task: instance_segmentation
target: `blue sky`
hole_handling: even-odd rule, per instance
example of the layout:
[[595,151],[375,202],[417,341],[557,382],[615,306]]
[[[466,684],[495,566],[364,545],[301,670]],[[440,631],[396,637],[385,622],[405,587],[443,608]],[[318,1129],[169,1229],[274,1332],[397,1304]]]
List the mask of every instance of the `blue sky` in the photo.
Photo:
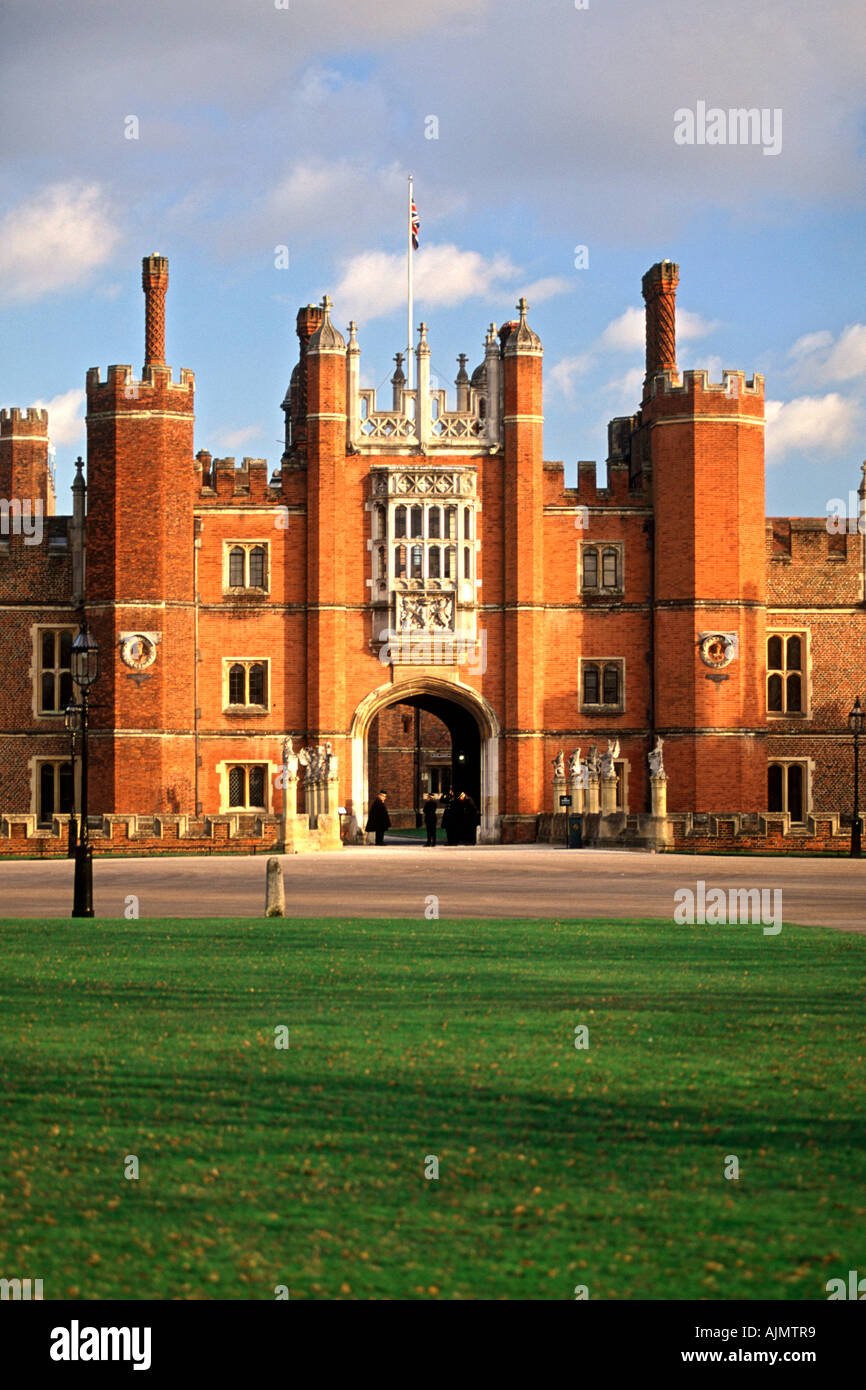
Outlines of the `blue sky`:
[[[428,321],[433,372],[450,387],[459,351],[477,365],[488,324],[512,317],[517,296],[526,292],[545,351],[545,457],[564,461],[570,482],[578,459],[606,457],[606,420],[637,409],[642,375],[641,274],[658,258],[679,262],[679,366],[760,371],[767,377],[767,510],[774,514],[824,514],[828,500],[857,487],[866,447],[866,245],[864,222],[866,28],[859,0],[730,0],[724,5],[556,0],[284,0],[153,0],[146,6],[88,0],[42,5],[6,0],[0,19],[0,117],[5,155],[0,175],[0,405],[48,404],[63,511],[75,455],[84,451],[83,390],[87,367],[143,360],[142,256],[155,250],[170,257],[167,357],[197,372],[197,448],[279,462],[283,419],[279,407],[296,355],[296,307],[332,295],[338,325],[358,319],[364,384],[385,383],[405,339],[405,176],[414,173],[422,231],[414,318]],[[762,144],[676,144],[676,110],[745,107],[781,113],[779,152],[766,155]],[[275,268],[275,247],[288,246],[289,269]],[[589,265],[575,269],[575,247],[588,247]]]

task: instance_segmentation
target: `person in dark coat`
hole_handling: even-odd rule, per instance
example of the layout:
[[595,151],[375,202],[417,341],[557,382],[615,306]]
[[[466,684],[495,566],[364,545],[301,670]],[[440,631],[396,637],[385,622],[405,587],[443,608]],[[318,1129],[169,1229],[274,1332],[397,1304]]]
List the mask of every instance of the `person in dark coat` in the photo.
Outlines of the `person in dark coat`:
[[442,827],[446,835],[446,841],[450,846],[458,842],[458,820],[454,796],[449,792],[445,797],[442,821]]
[[366,831],[375,833],[375,845],[383,845],[386,830],[390,828],[391,822],[385,803],[387,793],[381,790],[369,809]]
[[428,794],[424,802],[423,812],[427,838],[426,843],[428,847],[435,847],[437,836],[437,803],[433,796]]
[[476,802],[464,791],[460,791],[455,809],[457,815],[458,829],[458,843],[475,845],[477,836],[477,829],[480,819]]

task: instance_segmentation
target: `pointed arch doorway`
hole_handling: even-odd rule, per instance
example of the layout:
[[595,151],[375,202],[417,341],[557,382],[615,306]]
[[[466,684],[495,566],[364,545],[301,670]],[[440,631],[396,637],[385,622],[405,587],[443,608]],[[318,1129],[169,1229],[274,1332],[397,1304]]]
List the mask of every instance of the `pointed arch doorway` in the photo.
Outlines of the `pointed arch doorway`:
[[360,824],[365,824],[370,799],[379,789],[369,787],[370,763],[368,741],[371,725],[378,714],[392,705],[404,705],[424,710],[436,716],[447,728],[451,738],[451,785],[456,791],[465,790],[476,801],[481,817],[478,841],[489,842],[499,840],[499,722],[490,704],[472,688],[461,684],[425,675],[380,687],[371,693],[359,704],[352,721],[352,799]]

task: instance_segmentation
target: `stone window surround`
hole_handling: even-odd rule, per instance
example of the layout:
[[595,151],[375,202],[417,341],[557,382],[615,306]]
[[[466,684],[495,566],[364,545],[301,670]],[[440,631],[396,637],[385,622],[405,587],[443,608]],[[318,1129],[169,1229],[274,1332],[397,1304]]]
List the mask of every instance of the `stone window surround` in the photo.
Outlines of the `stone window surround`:
[[[219,790],[220,814],[245,813],[272,813],[273,801],[272,789],[274,764],[265,759],[248,759],[239,757],[224,760],[216,764]],[[248,797],[249,770],[254,767],[264,768],[265,806],[231,806],[229,792],[229,776],[231,769],[242,766],[246,772],[246,785]]]
[[[625,658],[609,656],[580,657],[578,661],[578,707],[581,713],[605,715],[617,715],[626,713],[626,665]],[[599,694],[603,700],[603,672],[606,665],[616,665],[619,670],[619,700],[615,705],[601,703],[593,704],[585,702],[583,694],[584,684],[584,669],[588,666],[597,666],[599,670]]]
[[[31,812],[37,819],[37,825],[48,825],[47,821],[43,822],[39,820],[40,783],[42,767],[46,764],[53,765],[59,770],[61,765],[72,764],[73,770],[73,813],[78,811],[80,792],[80,757],[72,758],[70,751],[63,755],[37,755],[29,759],[31,794],[30,802]],[[55,790],[59,791],[59,776],[55,773]],[[65,815],[68,813],[56,811],[56,815]]]
[[[241,539],[223,539],[222,589],[225,597],[237,594],[253,594],[262,595],[270,593],[271,560],[270,541],[266,539],[245,540]],[[249,579],[249,554],[253,549],[262,548],[265,553],[265,582],[263,586],[253,586],[247,582],[242,586],[230,585],[230,563],[231,551],[239,547],[245,551],[245,580]]]
[[[578,591],[583,594],[604,596],[625,594],[625,541],[601,540],[584,540],[579,542],[578,553]],[[604,585],[603,580],[603,561],[604,551],[615,550],[617,557],[617,583],[613,585]],[[584,580],[584,556],[587,551],[595,551],[597,555],[598,572],[597,570],[598,583],[594,585],[585,585]]]
[[[62,632],[71,632],[74,639],[78,632],[78,625],[60,622],[34,623],[31,628],[32,644],[31,686],[32,690],[32,710],[34,719],[41,721],[46,720],[64,720],[64,708],[54,711],[45,711],[41,710],[42,666],[42,636],[45,631]],[[73,686],[72,701],[78,702],[76,693]]]
[[[804,722],[812,717],[811,704],[811,630],[797,626],[786,628],[775,625],[768,625],[766,631],[766,642],[767,668],[765,688],[766,719],[776,721],[789,719]],[[769,641],[772,636],[780,636],[785,644],[789,636],[797,636],[801,637],[801,711],[772,711],[768,709],[769,677],[778,668],[769,668]]]
[[[803,817],[801,821],[792,822],[792,824],[804,824],[808,815],[813,812],[812,795],[812,775],[815,761],[811,758],[803,758],[779,756],[768,754],[767,761],[768,775],[771,766],[781,766],[785,771],[782,781],[782,788],[783,812],[787,813],[788,790],[787,777],[787,768],[793,765],[803,767]],[[769,812],[768,806],[768,814],[781,814],[781,812]]]
[[[234,715],[243,713],[266,714],[270,712],[271,699],[270,658],[233,656],[222,658],[222,712],[226,715]],[[242,665],[245,669],[245,687],[248,694],[249,682],[249,669],[258,664],[264,667],[265,700],[263,704],[238,704],[230,702],[229,684],[231,668],[236,665]]]

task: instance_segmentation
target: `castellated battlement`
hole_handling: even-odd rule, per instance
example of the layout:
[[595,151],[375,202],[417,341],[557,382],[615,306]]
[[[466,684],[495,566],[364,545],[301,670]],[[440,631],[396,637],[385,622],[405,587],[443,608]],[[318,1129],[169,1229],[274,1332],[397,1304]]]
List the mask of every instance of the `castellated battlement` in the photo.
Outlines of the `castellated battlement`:
[[244,457],[239,466],[233,456],[214,458],[206,451],[202,450],[196,456],[196,466],[201,469],[202,480],[200,491],[203,496],[218,498],[222,500],[234,498],[245,502],[264,501],[277,501],[280,495],[278,491],[270,487],[268,461],[263,458]]
[[0,410],[0,433],[7,436],[20,432],[34,436],[47,435],[48,425],[48,410],[31,407],[24,409],[15,407]]
[[192,411],[196,374],[189,368],[180,368],[180,381],[174,381],[172,370],[169,366],[151,365],[145,367],[140,378],[134,377],[132,365],[127,364],[113,364],[108,367],[106,380],[102,381],[99,367],[87,370],[86,383],[89,408],[95,405],[105,408],[109,401],[113,409],[134,410],[138,407],[151,410],[156,402],[163,400],[170,403],[175,410],[184,406]]
[[709,381],[709,372],[704,369],[688,369],[681,372],[670,371],[658,372],[652,378],[649,384],[650,397],[665,395],[684,395],[695,396],[703,394],[718,396],[734,401],[743,395],[764,399],[764,376],[756,373],[748,380],[743,370],[726,369],[723,374],[724,380],[718,383]]

